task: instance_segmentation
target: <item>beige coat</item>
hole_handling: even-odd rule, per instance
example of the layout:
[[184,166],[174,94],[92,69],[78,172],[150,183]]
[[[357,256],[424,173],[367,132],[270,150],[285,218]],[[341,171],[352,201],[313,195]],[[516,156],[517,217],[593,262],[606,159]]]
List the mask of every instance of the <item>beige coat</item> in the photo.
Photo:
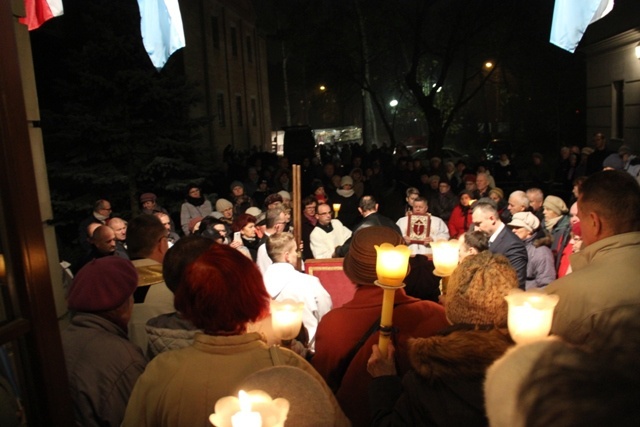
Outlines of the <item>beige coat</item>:
[[209,415],[214,412],[214,405],[219,398],[232,395],[237,395],[239,386],[247,376],[263,368],[279,364],[297,367],[303,370],[319,381],[336,410],[336,426],[349,425],[349,421],[339,407],[335,398],[320,375],[302,358],[290,350],[277,347],[274,353],[279,360],[273,360],[270,350],[256,332],[237,336],[213,336],[202,334],[197,334],[193,345],[183,349],[165,352],[154,358],[136,384],[128,404],[122,427],[169,426],[210,427]]
[[640,287],[637,282],[640,275],[640,232],[630,232],[606,238],[592,244],[578,253],[571,256],[570,261],[573,272],[551,283],[544,291],[549,294],[557,294],[560,298],[555,311],[551,332],[572,343],[579,344],[585,342],[589,337],[593,324],[604,314],[625,305],[640,305]]

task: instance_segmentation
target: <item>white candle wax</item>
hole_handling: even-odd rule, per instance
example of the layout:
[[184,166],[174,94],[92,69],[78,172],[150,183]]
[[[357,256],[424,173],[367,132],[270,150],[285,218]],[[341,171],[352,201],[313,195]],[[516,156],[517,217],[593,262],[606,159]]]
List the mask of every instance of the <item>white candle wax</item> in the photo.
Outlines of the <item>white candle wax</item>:
[[231,418],[232,427],[262,427],[262,421],[260,413],[251,411],[251,403],[250,396],[241,389],[239,392],[239,397],[240,411],[233,415]]

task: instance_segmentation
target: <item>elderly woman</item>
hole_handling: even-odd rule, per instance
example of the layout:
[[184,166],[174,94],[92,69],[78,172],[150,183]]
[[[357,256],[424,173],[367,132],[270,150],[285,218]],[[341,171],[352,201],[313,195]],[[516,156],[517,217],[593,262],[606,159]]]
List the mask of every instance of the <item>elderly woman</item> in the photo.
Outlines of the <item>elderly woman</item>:
[[552,241],[551,248],[554,255],[556,272],[558,270],[562,253],[570,239],[570,233],[571,229],[569,211],[564,201],[559,197],[550,195],[545,198],[543,204],[543,211],[544,217],[543,226],[552,236]]
[[175,295],[175,307],[183,316],[204,332],[196,335],[192,346],[159,354],[148,366],[137,382],[131,396],[122,426],[206,426],[215,404],[219,398],[237,393],[237,388],[247,376],[263,368],[276,365],[289,365],[304,370],[317,380],[332,403],[336,414],[333,425],[348,425],[348,421],[339,407],[330,390],[315,370],[302,358],[290,350],[280,347],[269,347],[262,339],[260,333],[248,333],[247,328],[251,322],[259,321],[269,314],[270,297],[266,290],[260,273],[255,264],[235,250],[225,245],[213,245],[188,267],[182,278]]
[[496,203],[501,220],[506,223],[510,221],[511,215],[508,209],[507,210],[508,204],[505,198],[504,193],[502,189],[495,187],[497,188],[492,188],[489,192],[489,198],[493,200]]
[[508,349],[512,343],[506,330],[508,306],[503,297],[518,286],[517,274],[504,256],[485,251],[463,261],[450,278],[445,311],[451,326],[442,330],[435,336],[410,340],[409,353],[412,369],[402,378],[396,375],[393,346],[389,345],[388,354],[383,357],[377,345],[373,345],[373,352],[367,364],[368,371],[374,378],[369,387],[370,407],[374,409],[372,426],[384,425],[457,426],[488,426],[484,408],[483,381],[487,368]]
[[216,217],[224,223],[231,227],[235,218],[234,215],[233,205],[228,199],[221,198],[216,201],[215,207],[216,209],[212,216]]
[[188,184],[186,191],[186,197],[184,202],[181,207],[181,226],[185,235],[191,234],[190,223],[194,220],[208,216],[212,213],[212,207],[211,202],[202,195],[200,187],[196,184]]
[[524,243],[528,253],[527,274],[525,288],[527,290],[546,287],[551,282],[556,279],[556,271],[553,254],[549,247],[551,243],[551,235],[545,234],[543,238],[538,238],[538,230],[540,226],[540,221],[532,212],[519,212],[514,214],[512,220],[507,224],[513,231]]
[[255,216],[246,213],[239,215],[233,223],[232,229],[235,233],[239,233],[239,240],[234,237],[234,239],[231,243],[231,247],[237,248],[237,247],[242,246],[246,247],[253,261],[256,261],[258,247],[260,246],[260,240],[256,236],[256,224],[257,220]]

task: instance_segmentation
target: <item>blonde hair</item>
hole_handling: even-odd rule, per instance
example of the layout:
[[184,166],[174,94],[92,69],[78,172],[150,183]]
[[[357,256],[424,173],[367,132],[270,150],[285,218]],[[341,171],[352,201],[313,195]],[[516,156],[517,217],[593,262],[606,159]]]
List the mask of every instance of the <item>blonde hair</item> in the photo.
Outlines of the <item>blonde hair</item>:
[[295,249],[295,242],[294,237],[291,233],[287,232],[278,232],[268,237],[266,244],[266,248],[268,256],[272,259],[273,262],[283,262],[283,258],[285,251],[291,246],[292,242]]

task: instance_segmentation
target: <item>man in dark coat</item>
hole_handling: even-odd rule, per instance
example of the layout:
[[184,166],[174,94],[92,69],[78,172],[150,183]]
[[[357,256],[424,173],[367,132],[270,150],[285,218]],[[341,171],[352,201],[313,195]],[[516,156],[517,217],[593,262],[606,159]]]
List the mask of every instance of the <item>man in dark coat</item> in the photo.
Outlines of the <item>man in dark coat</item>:
[[489,244],[489,250],[493,253],[503,254],[510,262],[512,266],[516,271],[518,276],[519,287],[524,290],[526,279],[526,270],[528,261],[528,257],[525,245],[502,221],[498,213],[496,204],[493,200],[486,198],[482,198],[475,204],[472,215],[474,227],[490,235]]
[[375,198],[369,195],[365,195],[360,200],[358,210],[363,218],[353,230],[352,237],[347,240],[340,248],[336,254],[340,257],[344,257],[349,250],[351,241],[356,232],[364,228],[372,226],[381,226],[386,227],[398,232],[400,236],[402,234],[398,226],[390,219],[378,213],[379,206]]

